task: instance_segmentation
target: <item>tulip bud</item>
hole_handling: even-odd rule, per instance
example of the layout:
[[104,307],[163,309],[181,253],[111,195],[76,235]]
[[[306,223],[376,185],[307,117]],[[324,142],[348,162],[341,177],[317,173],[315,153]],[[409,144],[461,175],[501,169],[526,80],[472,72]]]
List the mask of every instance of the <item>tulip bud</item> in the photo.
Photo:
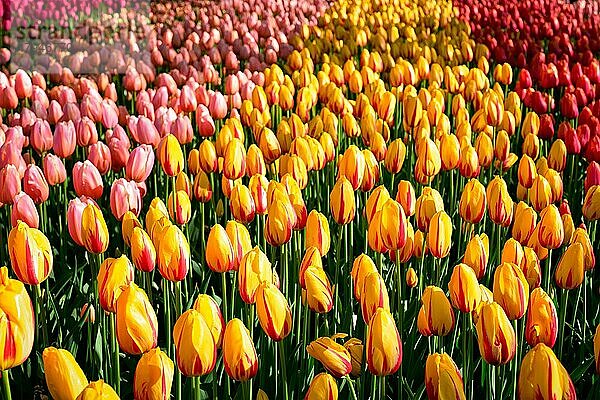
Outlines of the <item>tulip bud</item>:
[[465,264],[460,264],[454,267],[448,286],[451,301],[453,306],[463,312],[467,313],[473,311],[478,305],[481,300],[481,292],[479,288],[479,284],[474,270]]
[[518,177],[519,183],[527,189],[531,188],[537,176],[537,170],[534,161],[527,154],[523,154],[520,160],[518,168]]
[[384,163],[385,168],[392,174],[396,174],[400,172],[402,168],[406,155],[406,147],[403,141],[398,138],[391,142],[389,145],[385,156]]
[[525,332],[525,339],[530,346],[534,346],[539,343],[543,343],[552,348],[557,340],[558,326],[558,320],[555,306],[552,299],[543,289],[538,287],[531,292],[528,309]]
[[365,211],[367,220],[370,223],[376,212],[382,210],[383,206],[390,198],[389,193],[383,184],[374,189],[370,195],[367,200],[366,205]]
[[303,400],[320,400],[324,399],[333,400],[338,400],[338,388],[337,383],[334,377],[327,373],[323,372],[315,376],[311,382],[307,392]]
[[46,382],[49,391],[52,397],[57,400],[69,400],[76,399],[79,394],[87,387],[88,381],[84,373],[73,356],[69,351],[52,347],[49,347],[43,350],[43,360]]
[[327,337],[320,337],[309,344],[306,348],[308,354],[322,363],[324,368],[334,376],[340,378],[349,374],[352,370],[352,365],[351,356],[348,350],[331,338]]
[[362,341],[356,338],[352,338],[344,343],[344,347],[347,349],[350,354],[352,362],[352,371],[350,375],[355,378],[361,375],[362,369],[363,345]]
[[330,231],[328,222],[326,217],[316,210],[312,210],[309,214],[307,220],[305,232],[305,248],[316,247],[321,255],[321,256],[325,256],[328,252],[330,248]]
[[134,149],[129,155],[126,166],[126,178],[139,182],[145,181],[149,176],[151,174],[155,158],[154,152],[151,145],[143,144]]
[[417,222],[417,227],[423,232],[428,232],[430,223],[431,220],[436,213],[444,209],[443,199],[438,191],[429,187],[424,187],[422,193],[416,201],[415,210],[415,214]]
[[428,355],[425,368],[425,385],[428,398],[434,400],[447,399],[465,399],[464,386],[462,377],[458,368],[450,356],[445,353],[436,353]]
[[263,281],[256,290],[256,303],[259,322],[264,331],[269,337],[275,341],[279,341],[288,336],[292,328],[292,317],[291,310],[285,297],[276,286],[267,281]]
[[414,189],[410,181],[403,180],[398,183],[397,191],[396,200],[402,207],[406,216],[412,216],[415,212],[415,208],[416,198]]
[[537,223],[537,215],[533,209],[523,202],[520,202],[515,209],[515,221],[512,230],[512,235],[515,240],[522,244],[527,244],[534,230]]
[[128,210],[132,212],[137,216],[141,209],[141,197],[139,189],[135,181],[128,181],[123,178],[121,178],[114,181],[111,187],[110,200],[110,205],[112,213],[120,222],[125,214]]
[[241,320],[235,318],[227,323],[223,338],[223,360],[225,371],[229,377],[235,380],[243,382],[253,378],[256,374],[258,370],[258,360],[252,339],[248,330],[244,325]]
[[178,225],[184,225],[190,221],[191,215],[191,203],[188,194],[183,190],[177,190],[177,192],[172,192],[170,193],[167,201],[169,213],[170,218]]
[[476,179],[470,179],[464,187],[459,204],[459,214],[463,220],[472,224],[475,224],[480,222],[485,214],[486,204],[486,196],[485,187]]
[[60,158],[53,154],[49,153],[43,158],[42,164],[45,177],[49,185],[53,186],[62,183],[66,180],[66,170],[63,162]]
[[74,165],[72,179],[73,177],[73,185],[78,196],[86,196],[95,199],[101,198],[103,191],[103,184],[101,175],[97,168],[88,159],[84,162],[78,162]]
[[158,324],[156,315],[146,293],[134,283],[132,281],[127,287],[123,289],[116,302],[116,325],[117,337],[120,349],[126,353],[135,355],[144,353],[157,346],[157,338]]
[[94,400],[98,399],[105,400],[118,400],[119,397],[111,386],[107,384],[102,380],[97,380],[99,381],[92,382],[87,386],[83,390],[75,400]]
[[384,376],[394,374],[400,367],[402,360],[402,343],[394,320],[389,310],[379,307],[370,320],[368,325],[366,347],[367,364],[370,372],[375,375],[380,376]]
[[482,234],[480,235],[474,235],[469,241],[466,248],[463,260],[463,262],[474,270],[478,279],[482,279],[485,274],[489,257],[489,241],[486,234]]
[[150,272],[154,270],[156,263],[156,251],[153,243],[149,235],[140,227],[134,227],[130,240],[131,246],[131,256],[133,263],[137,269],[143,272]]
[[142,355],[136,367],[134,376],[133,387],[133,395],[135,399],[146,400],[150,400],[159,399],[166,400],[170,398],[174,371],[174,364],[164,352],[158,348],[155,348]]
[[362,183],[365,171],[366,163],[364,155],[355,145],[350,145],[342,157],[338,165],[338,179],[343,176],[347,178],[354,190],[358,189]]
[[521,363],[518,382],[517,390],[519,398],[523,399],[539,397],[545,399],[574,399],[577,397],[573,383],[568,373],[556,356],[551,348],[542,343],[539,343],[525,355]]
[[184,376],[190,377],[203,376],[209,374],[214,369],[217,357],[217,349],[211,332],[202,315],[193,308],[183,313],[176,322],[173,329],[173,340],[175,344],[177,365]]
[[104,253],[108,247],[109,241],[108,230],[101,210],[95,204],[89,203],[83,210],[81,217],[81,239],[83,244],[88,252],[96,254]]
[[451,247],[452,225],[450,218],[446,212],[442,210],[436,213],[432,218],[430,222],[428,235],[427,236],[427,245],[432,255],[437,258],[443,258],[448,256]]
[[323,269],[312,266],[309,266],[304,273],[304,278],[306,289],[306,302],[311,310],[318,313],[328,313],[333,307],[333,295],[331,285]]
[[363,284],[360,297],[361,309],[364,322],[368,324],[374,314],[379,308],[390,309],[389,303],[389,299],[386,287],[382,277],[377,271],[364,276]]
[[555,249],[561,246],[564,240],[564,227],[558,209],[554,204],[551,204],[543,209],[540,215],[540,218],[538,234],[538,238],[540,245],[547,249]]
[[484,303],[478,315],[476,326],[479,349],[481,356],[488,364],[495,365],[502,365],[506,364],[512,360],[516,353],[516,337],[515,332],[511,324],[502,307],[496,302]]
[[504,227],[509,226],[513,218],[513,202],[508,191],[506,183],[501,177],[495,177],[488,185],[486,192],[486,196],[488,201],[488,212],[491,220],[495,223]]
[[221,225],[217,224],[211,228],[206,246],[206,261],[209,268],[215,272],[220,273],[226,272],[232,270],[234,265],[234,251],[230,240],[225,229]]
[[20,281],[30,285],[38,285],[46,279],[52,270],[53,264],[53,258],[50,243],[45,235],[37,229],[28,227],[24,222],[19,221],[16,227],[11,230],[8,239],[8,245],[11,264],[13,270]]
[[219,350],[221,348],[223,335],[225,328],[225,323],[220,308],[212,297],[206,294],[199,294],[194,303],[193,308],[201,314],[203,319],[209,328],[216,346]]
[[406,283],[409,288],[415,288],[418,284],[418,279],[419,279],[415,270],[412,267],[407,270],[405,279]]
[[529,286],[527,281],[520,268],[515,264],[507,262],[503,262],[496,270],[494,274],[494,282],[493,287],[494,299],[504,310],[508,318],[512,320],[521,318],[525,314],[529,300]]
[[116,303],[124,288],[128,286],[134,279],[134,270],[126,256],[122,255],[120,258],[107,258],[102,263],[97,277],[98,285],[98,292],[100,304],[103,309],[108,312],[116,313]]
[[535,210],[539,212],[545,208],[551,203],[552,198],[552,190],[550,185],[547,179],[543,175],[538,175],[533,181],[532,185],[529,192],[529,199],[531,203]]
[[354,219],[355,211],[355,204],[353,188],[349,180],[342,176],[339,178],[331,192],[330,197],[330,206],[333,219],[340,225],[346,225]]
[[165,174],[171,177],[175,177],[182,171],[184,164],[184,158],[182,149],[176,137],[172,134],[168,134],[159,142],[157,150],[157,157]]
[[394,251],[401,249],[405,244],[407,239],[406,228],[406,217],[403,209],[398,202],[390,199],[383,206],[381,210],[381,223],[380,228],[384,246],[388,249]]
[[443,291],[439,287],[433,286],[427,286],[424,291],[421,300],[422,305],[418,315],[417,326],[420,333],[425,336],[429,336],[433,335],[440,336],[445,336],[451,332],[454,327],[455,321],[455,316],[450,302]]
[[566,250],[561,257],[556,269],[554,278],[558,287],[569,290],[579,287],[583,282],[585,272],[584,265],[584,250],[582,244],[578,242],[573,242]]

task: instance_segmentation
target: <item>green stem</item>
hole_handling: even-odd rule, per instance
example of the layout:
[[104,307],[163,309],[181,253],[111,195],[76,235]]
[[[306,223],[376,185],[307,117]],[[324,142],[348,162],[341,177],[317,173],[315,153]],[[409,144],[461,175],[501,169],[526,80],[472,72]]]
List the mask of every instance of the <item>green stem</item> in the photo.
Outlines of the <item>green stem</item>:
[[42,293],[41,291],[41,287],[39,284],[35,286],[35,298],[36,304],[39,309],[39,318],[41,319],[42,331],[42,342],[43,348],[46,348],[48,344],[48,334],[45,305],[43,303]]
[[226,324],[229,319],[228,307],[227,294],[227,290],[226,273],[221,273],[222,293],[223,313]]
[[352,397],[353,400],[358,400],[355,390],[353,381],[346,375],[344,378],[348,384],[349,386]]
[[110,318],[110,322],[112,341],[114,353],[114,358],[113,362],[114,368],[114,376],[113,383],[115,391],[120,396],[120,380],[121,376],[120,371],[120,352],[118,343],[117,339],[117,335],[115,319],[116,317],[114,313],[111,313]]
[[163,295],[165,323],[166,343],[167,353],[170,358],[172,358],[171,345],[171,326],[170,319],[171,321],[170,310],[170,298],[169,283],[167,280],[163,280]]
[[10,385],[8,374],[8,370],[4,370],[3,372],[2,370],[2,383],[4,395],[5,400],[12,400],[11,390]]
[[568,301],[569,291],[565,290],[562,294],[561,299],[561,303],[559,311],[561,316],[560,321],[560,328],[559,351],[559,359],[562,359],[563,351],[563,344],[565,340],[565,329],[566,313],[566,309]]
[[[174,282],[175,290],[175,295],[176,307],[175,311],[176,319],[178,319],[182,312],[181,297],[181,289],[180,282]],[[176,370],[176,399],[179,400],[181,399],[182,391],[182,376],[181,372],[178,367]],[[167,329],[170,330],[171,326],[169,325]],[[169,342],[169,346],[174,345]]]
[[278,345],[280,350],[279,353],[281,366],[283,377],[282,381],[283,385],[284,400],[289,400],[288,387],[287,373],[286,364],[285,347],[283,341],[279,341]]

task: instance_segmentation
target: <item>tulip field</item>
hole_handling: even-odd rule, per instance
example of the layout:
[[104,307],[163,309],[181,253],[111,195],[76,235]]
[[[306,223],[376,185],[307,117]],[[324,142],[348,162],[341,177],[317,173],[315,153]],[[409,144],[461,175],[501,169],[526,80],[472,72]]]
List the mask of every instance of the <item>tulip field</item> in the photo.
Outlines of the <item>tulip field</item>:
[[0,399],[110,400],[213,399],[259,400],[472,399],[571,400],[600,398],[600,274],[595,266],[600,232],[600,2],[583,0],[248,0],[135,1],[131,0],[6,0],[0,8]]

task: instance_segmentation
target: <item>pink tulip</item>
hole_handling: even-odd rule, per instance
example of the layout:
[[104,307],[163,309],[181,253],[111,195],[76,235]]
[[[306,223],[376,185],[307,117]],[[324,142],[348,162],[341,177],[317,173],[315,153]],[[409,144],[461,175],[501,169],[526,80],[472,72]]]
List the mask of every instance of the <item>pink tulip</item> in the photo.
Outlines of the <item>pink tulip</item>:
[[202,137],[209,137],[214,135],[215,131],[215,126],[214,121],[207,107],[201,104],[200,104],[196,112],[196,124],[198,128],[199,132]]
[[129,141],[127,140],[125,141],[118,137],[114,137],[109,140],[108,146],[111,153],[112,171],[118,172],[122,170],[126,165],[127,161],[129,157]]
[[89,147],[88,160],[92,162],[97,168],[101,175],[107,174],[111,168],[112,162],[111,152],[108,146],[102,142],[98,141]]
[[173,122],[171,126],[171,133],[179,140],[180,144],[184,145],[192,142],[194,134],[192,126],[189,118],[187,115],[183,116],[179,115]]
[[73,199],[69,203],[67,213],[67,226],[71,237],[75,243],[81,246],[84,246],[81,230],[82,230],[81,223],[81,219],[83,211],[87,205],[92,204],[96,205],[96,203],[93,199],[84,196]]
[[30,135],[30,143],[33,149],[40,154],[44,153],[52,149],[53,145],[53,137],[51,129],[48,121],[38,118],[35,122],[31,130]]
[[121,178],[114,181],[111,187],[110,200],[110,205],[113,215],[120,221],[127,211],[131,211],[137,216],[141,209],[141,198],[139,189],[135,181],[128,181],[123,178]]
[[76,137],[77,145],[82,147],[86,147],[92,145],[98,141],[98,135],[97,131],[96,126],[92,120],[84,115],[76,125]]
[[13,204],[13,199],[21,190],[21,178],[19,173],[16,167],[12,164],[8,164],[0,170],[0,202],[6,204]]
[[93,163],[88,160],[81,162],[77,162],[74,166],[72,176],[74,188],[78,196],[86,196],[95,199],[102,197],[103,187],[102,178],[99,171]]
[[[156,128],[150,119],[141,115],[135,122],[135,126],[132,130],[133,124],[128,124],[132,134],[134,140],[140,144],[151,144],[155,149],[160,141],[160,136]],[[134,117],[130,117],[130,122]]]
[[56,155],[62,158],[67,158],[73,154],[75,149],[76,143],[76,134],[75,127],[72,121],[66,122],[61,122],[56,126],[54,136],[53,150]]
[[30,98],[33,91],[32,81],[28,74],[24,70],[19,69],[16,73],[15,78],[15,91],[19,99]]
[[49,187],[43,172],[39,167],[33,164],[29,164],[26,169],[23,179],[23,189],[33,200],[36,204],[40,204],[46,201],[49,196]]
[[102,123],[105,128],[110,129],[114,128],[118,123],[118,109],[113,101],[106,99],[101,102],[102,116]]
[[213,92],[213,93],[210,99],[209,107],[210,115],[215,119],[223,119],[227,114],[227,104],[225,98],[222,93],[218,92]]
[[63,161],[58,157],[51,153],[47,153],[42,162],[44,174],[49,185],[52,186],[62,183],[66,180],[66,170]]
[[80,107],[80,110],[82,117],[87,117],[95,123],[100,122],[102,117],[102,113],[100,104],[102,99],[95,95],[87,94],[83,96]]
[[64,121],[72,121],[75,125],[81,118],[81,114],[78,106],[76,102],[68,102],[70,103],[66,103],[63,107],[63,111],[64,113],[62,119]]
[[188,85],[184,85],[181,90],[181,93],[179,99],[180,106],[180,110],[185,113],[189,113],[195,110],[197,106],[197,101],[194,93],[192,89]]
[[126,177],[137,182],[144,182],[149,176],[153,168],[155,157],[152,146],[145,144],[143,144],[133,149],[133,150],[130,154],[126,166]]
[[35,204],[29,195],[23,192],[19,192],[14,198],[14,202],[11,211],[11,226],[15,227],[19,220],[25,222],[29,227],[38,229],[39,225],[39,215]]
[[54,125],[58,123],[62,118],[64,113],[61,105],[56,100],[52,100],[48,108],[48,119],[49,123]]

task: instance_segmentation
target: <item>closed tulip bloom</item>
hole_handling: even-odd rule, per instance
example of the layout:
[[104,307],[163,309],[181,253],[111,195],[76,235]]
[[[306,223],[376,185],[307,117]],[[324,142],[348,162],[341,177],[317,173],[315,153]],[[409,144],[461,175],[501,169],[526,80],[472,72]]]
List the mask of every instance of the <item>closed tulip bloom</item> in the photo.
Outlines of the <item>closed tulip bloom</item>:
[[220,273],[226,272],[232,270],[234,265],[234,251],[230,240],[225,229],[221,225],[217,224],[212,227],[206,245],[206,261],[209,268],[215,272]]
[[501,177],[496,176],[488,185],[486,191],[486,195],[488,202],[488,213],[491,220],[495,223],[504,227],[509,226],[513,218],[513,202],[508,191],[506,183]]
[[157,152],[157,157],[164,172],[171,177],[177,176],[183,169],[184,165],[184,158],[182,149],[176,137],[173,134],[169,134],[163,137],[158,145]]
[[374,315],[378,308],[390,309],[388,292],[387,291],[384,280],[378,272],[373,272],[364,277],[363,286],[361,292],[361,309],[364,323],[368,324],[372,316]]
[[69,201],[67,213],[67,225],[70,235],[74,242],[81,246],[84,246],[83,240],[82,229],[82,216],[83,212],[87,205],[91,204],[95,204],[94,199],[89,199],[85,197],[81,197]]
[[558,287],[569,290],[579,287],[583,282],[585,272],[584,263],[584,250],[582,244],[578,242],[574,242],[564,252],[556,268],[554,279]]
[[444,209],[443,199],[438,191],[427,186],[423,188],[421,195],[416,199],[415,212],[416,220],[418,229],[424,232],[428,232],[430,221],[436,213]]
[[53,399],[60,400],[74,400],[87,387],[88,381],[84,373],[71,353],[64,349],[58,349],[54,347],[49,347],[43,350],[43,360],[46,383],[49,391]]
[[254,218],[256,211],[255,203],[250,190],[248,187],[242,184],[236,184],[232,190],[230,197],[230,207],[233,217],[238,221],[245,224],[251,222]]
[[63,162],[60,158],[53,154],[49,153],[43,158],[42,163],[44,174],[49,185],[52,186],[62,183],[66,180],[66,170]]
[[202,203],[206,203],[210,201],[212,197],[212,187],[209,179],[207,175],[202,170],[194,177],[193,190],[194,198],[198,201]]
[[12,204],[14,198],[21,190],[21,178],[17,169],[13,164],[9,164],[0,169],[0,202],[6,204]]
[[316,247],[321,255],[321,256],[325,256],[328,252],[330,248],[330,242],[331,242],[329,225],[326,216],[316,210],[312,210],[309,214],[307,219],[305,233],[305,248]]
[[132,281],[127,287],[123,289],[116,302],[116,325],[117,337],[120,349],[125,353],[135,355],[144,353],[157,346],[157,338],[158,324],[155,312],[145,292],[134,283]]
[[274,341],[279,341],[288,336],[292,328],[292,317],[291,310],[285,297],[275,285],[267,281],[260,284],[256,292],[256,308],[259,322],[264,332]]
[[255,207],[256,214],[263,215],[267,212],[267,195],[268,181],[264,175],[255,175],[251,177],[248,185]]
[[417,96],[409,95],[404,97],[403,106],[403,121],[404,125],[408,130],[412,131],[418,124],[421,120],[423,113],[423,106],[421,102]]
[[566,168],[567,150],[566,145],[562,139],[555,140],[550,148],[548,155],[548,166],[557,172],[561,172]]
[[532,187],[535,179],[537,178],[537,170],[533,159],[526,154],[523,154],[519,162],[518,171],[518,180],[520,184],[524,187],[528,189]]
[[584,262],[585,270],[588,271],[595,269],[595,257],[594,250],[592,246],[588,232],[583,225],[576,229],[573,235],[572,241],[573,243],[577,242],[581,243],[583,247],[584,257]]
[[243,382],[253,378],[256,374],[258,370],[258,360],[253,342],[248,330],[240,319],[235,318],[227,323],[223,338],[223,360],[225,371],[229,377],[235,380]]
[[479,349],[481,356],[488,364],[495,365],[503,365],[508,363],[514,358],[516,351],[516,337],[514,329],[505,313],[503,308],[495,301],[490,303],[484,303],[478,315],[476,327]]
[[353,190],[356,190],[360,187],[364,177],[366,165],[366,161],[363,153],[354,145],[350,145],[342,157],[338,165],[338,179],[343,176],[347,178],[352,186]]
[[515,209],[515,223],[513,224],[512,233],[513,238],[523,245],[527,244],[534,230],[537,223],[537,215],[533,208],[529,206],[524,202],[520,202]]
[[110,200],[111,212],[120,222],[127,211],[131,211],[137,216],[141,209],[141,197],[139,189],[136,183],[132,181],[128,181],[123,178],[121,178],[114,181],[111,187]]
[[521,269],[515,264],[507,262],[503,262],[496,270],[494,274],[494,281],[493,285],[494,301],[498,303],[504,310],[507,316],[510,320],[519,319],[525,314],[529,300],[529,285]]
[[265,254],[261,251],[259,247],[255,247],[244,255],[239,266],[238,281],[240,296],[245,303],[250,304],[254,304],[256,300],[256,292],[259,286],[264,282],[271,282],[273,278],[273,273],[270,262]]
[[539,225],[538,236],[539,244],[547,249],[555,249],[561,246],[564,240],[564,227],[558,209],[554,204],[551,204],[541,211]]
[[366,347],[365,351],[366,355],[368,368],[371,373],[378,376],[385,376],[393,374],[399,369],[402,361],[402,342],[394,320],[389,310],[382,308],[378,308],[368,324]]
[[425,385],[428,398],[432,400],[451,399],[458,400],[462,400],[466,399],[464,389],[463,378],[458,368],[450,356],[445,353],[432,353],[427,358],[425,369]]
[[349,180],[342,176],[337,181],[330,195],[330,207],[333,218],[339,225],[343,225],[347,224],[353,220],[355,215],[355,207],[354,190]]
[[175,225],[171,225],[162,232],[162,237],[158,246],[157,257],[158,255],[158,268],[160,273],[164,278],[173,282],[178,282],[183,280],[187,275],[190,265],[190,249],[188,241],[186,237],[183,233],[180,228]]
[[455,169],[458,166],[460,157],[460,146],[459,141],[456,135],[450,134],[445,134],[441,137],[439,146],[442,169],[446,171]]
[[600,185],[594,185],[589,188],[586,192],[582,208],[582,213],[585,218],[590,221],[594,221],[600,219]]
[[384,246],[388,249],[393,251],[401,249],[405,244],[407,239],[406,226],[407,223],[405,214],[403,209],[397,201],[390,199],[383,205],[381,212],[381,223],[380,228]]
[[454,327],[455,321],[455,316],[450,302],[443,291],[439,287],[433,286],[427,286],[424,291],[421,299],[422,305],[418,315],[417,326],[419,331],[422,335],[429,336],[433,335],[440,336],[445,336],[451,332]]
[[485,274],[489,258],[489,240],[486,234],[482,234],[480,235],[474,235],[469,241],[466,248],[463,260],[463,262],[474,270],[478,279],[482,279]]
[[429,230],[427,237],[427,245],[432,255],[437,258],[443,258],[448,256],[451,247],[452,223],[450,218],[446,212],[442,210],[435,214],[430,221]]
[[267,216],[264,227],[264,235],[267,242],[271,245],[276,247],[288,242],[291,238],[294,226],[297,219],[295,211],[288,198],[287,202],[283,203],[278,201],[270,205],[268,208]]
[[169,400],[171,393],[171,389],[174,372],[174,364],[167,354],[158,348],[155,348],[142,355],[136,366],[133,383],[133,397],[137,400]]
[[398,184],[397,189],[396,200],[402,207],[406,216],[410,216],[414,215],[415,211],[416,198],[414,188],[411,182],[405,180],[401,180]]
[[235,180],[244,176],[246,172],[246,151],[243,142],[237,138],[233,138],[226,147],[224,155],[223,174],[227,179]]
[[19,221],[16,227],[11,230],[8,239],[8,245],[11,264],[12,268],[19,280],[30,285],[38,285],[46,279],[52,270],[53,264],[52,250],[48,239],[42,232],[35,228],[31,228],[21,221]]
[[175,344],[177,365],[179,369],[184,376],[191,377],[203,376],[209,374],[214,369],[217,357],[217,349],[211,332],[202,315],[194,308],[183,313],[177,320],[173,329],[173,340]]
[[525,277],[529,284],[530,290],[534,288],[539,287],[541,280],[541,276],[540,261],[537,255],[533,249],[529,247],[524,247],[524,258],[522,263],[521,268]]
[[252,241],[248,230],[245,225],[233,220],[227,222],[226,231],[233,249],[233,269],[237,271],[242,259],[252,248]]
[[304,278],[306,289],[306,301],[310,309],[317,313],[328,313],[333,307],[333,293],[331,285],[323,269],[311,266],[306,269],[304,274]]
[[462,219],[467,222],[473,224],[479,223],[484,218],[487,203],[485,187],[476,179],[471,179],[466,184],[461,195],[459,206],[459,213]]
[[363,289],[364,282],[366,277],[372,273],[377,273],[378,271],[372,259],[366,254],[361,254],[354,260],[352,269],[351,274],[354,286],[353,290],[355,299],[360,302]]
[[517,389],[519,398],[524,399],[532,399],[536,398],[549,399],[560,399],[569,400],[578,398],[572,381],[568,373],[554,353],[551,348],[542,343],[539,343],[525,355],[521,363]]
[[365,211],[367,220],[370,223],[376,212],[382,210],[383,206],[390,198],[389,193],[383,184],[374,189],[370,195],[367,200],[366,205]]
[[75,400],[117,400],[120,398],[116,393],[113,388],[102,380],[97,380],[99,381],[92,382],[87,386],[83,390],[78,396]]
[[53,137],[49,122],[45,120],[38,118],[34,123],[31,130],[30,135],[30,142],[32,147],[38,154],[42,154],[50,150],[53,146]]
[[421,143],[418,147],[419,151],[415,165],[415,177],[422,176],[426,179],[420,179],[420,183],[425,183],[430,181],[432,177],[436,176],[440,172],[441,166],[441,160],[439,151],[433,140],[426,138],[422,139]]
[[[478,148],[477,150],[469,144],[462,145],[458,168],[461,175],[466,178],[475,178],[480,175],[481,166],[486,160],[480,154],[478,151],[482,151]],[[478,140],[477,144],[481,142]],[[488,137],[484,134],[483,136]],[[480,157],[482,158],[480,161]]]
[[0,371],[4,371],[16,366],[23,364],[30,354],[33,347],[34,334],[35,330],[35,317],[32,303],[23,283],[18,280],[10,279],[8,275],[8,269],[5,267],[0,267],[0,339],[0,355]]
[[313,266],[317,268],[323,269],[323,265],[321,255],[319,251],[316,247],[309,247],[305,252],[300,265],[299,270],[299,283],[302,288],[306,289],[304,277],[305,272],[308,267]]
[[178,225],[184,225],[188,223],[191,217],[191,204],[190,199],[186,191],[178,189],[174,197],[174,192],[170,193],[167,201],[169,213],[170,218]]
[[362,369],[362,365],[363,351],[364,347],[362,341],[356,338],[352,338],[344,343],[344,347],[347,349],[350,354],[352,363],[352,371],[350,375],[355,378],[361,375]]
[[152,146],[147,144],[142,144],[132,150],[127,160],[126,169],[126,177],[137,182],[144,182],[151,174],[154,165],[155,155]]
[[388,251],[383,241],[382,229],[381,228],[383,218],[383,214],[381,210],[376,212],[374,216],[371,220],[368,227],[367,234],[368,244],[371,249],[376,252],[381,253]]
[[193,308],[201,314],[213,337],[214,342],[218,349],[221,349],[223,335],[225,328],[225,323],[220,308],[212,297],[206,294],[199,294],[194,303]]
[[134,266],[139,270],[143,272],[149,272],[153,271],[156,265],[156,250],[150,236],[140,227],[135,226],[130,239],[131,251],[131,256]]
[[84,209],[81,216],[81,236],[82,242],[88,252],[96,254],[104,253],[108,247],[109,241],[109,237],[107,227],[101,210],[94,204],[88,204]]
[[73,185],[78,196],[86,196],[95,199],[101,198],[103,191],[103,182],[99,170],[88,160],[82,162],[78,162],[74,165],[72,177],[73,179]]
[[134,280],[134,270],[130,262],[125,255],[118,258],[107,258],[102,263],[97,277],[98,285],[98,292],[100,304],[104,310],[112,313],[116,312],[116,302],[125,287]]
[[199,159],[200,167],[206,174],[217,171],[218,167],[218,159],[214,143],[206,138],[199,146]]
[[31,228],[39,228],[39,215],[35,204],[31,197],[24,192],[20,192],[13,198],[13,205],[11,209],[11,227],[16,227],[19,221],[23,221],[25,223]]
[[309,355],[321,362],[324,368],[330,373],[337,378],[343,377],[349,374],[352,370],[352,365],[351,356],[349,352],[345,347],[329,337],[320,337],[309,344],[306,348]]
[[415,270],[412,267],[407,269],[405,278],[406,284],[410,289],[415,288],[418,284],[419,277],[418,276]]
[[465,264],[462,263],[454,267],[448,286],[451,301],[453,306],[463,312],[467,313],[472,311],[478,306],[481,299],[481,292],[477,278],[477,277],[473,269]]
[[126,211],[121,221],[121,226],[122,236],[124,241],[127,246],[131,246],[131,237],[133,233],[134,228],[138,227],[142,228],[142,225],[137,216],[131,211]]
[[23,178],[23,191],[29,195],[33,199],[36,204],[40,204],[46,201],[49,195],[49,188],[45,177],[41,169],[37,166],[33,164],[29,164],[26,169]]
[[60,122],[56,125],[54,133],[53,150],[56,155],[61,158],[67,158],[73,154],[75,150],[76,144],[76,132],[75,127],[72,120],[65,122]]
[[542,175],[538,175],[533,181],[531,188],[529,192],[529,199],[531,203],[535,210],[539,212],[545,208],[551,203],[552,197],[552,190],[550,185],[546,178]]
[[505,262],[512,263],[520,267],[522,267],[524,260],[524,250],[521,244],[512,238],[505,242],[504,246],[501,253],[501,262],[503,263]]
[[543,289],[538,287],[532,291],[530,296],[525,331],[525,339],[530,346],[534,346],[539,343],[543,343],[549,347],[553,347],[557,339],[558,327],[558,320],[555,306],[552,299]]
[[313,378],[305,395],[303,400],[338,400],[338,388],[337,383],[334,377],[327,373],[323,372],[318,374]]

